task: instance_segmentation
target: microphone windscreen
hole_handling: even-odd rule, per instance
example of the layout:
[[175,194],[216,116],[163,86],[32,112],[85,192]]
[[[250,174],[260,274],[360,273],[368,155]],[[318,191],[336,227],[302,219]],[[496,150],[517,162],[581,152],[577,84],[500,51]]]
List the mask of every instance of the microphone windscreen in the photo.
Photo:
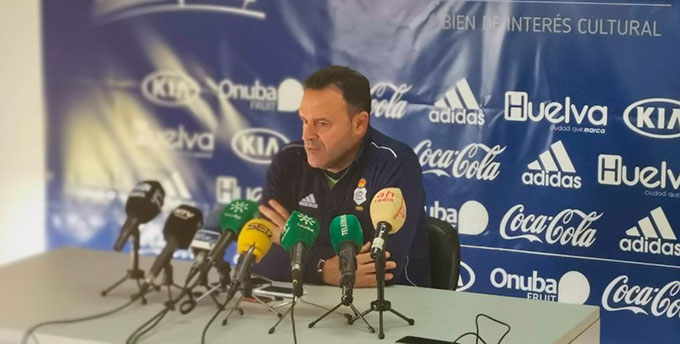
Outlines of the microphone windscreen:
[[379,222],[385,222],[390,224],[391,228],[390,234],[395,233],[401,229],[405,221],[406,215],[406,205],[400,188],[390,187],[378,191],[373,198],[370,205],[370,214],[374,228],[377,228]]
[[340,245],[343,243],[348,242],[352,243],[358,251],[363,244],[363,234],[359,220],[354,214],[346,214],[344,215],[337,216],[331,221],[330,228],[330,237],[332,246],[336,254],[339,252]]
[[311,246],[317,239],[319,232],[319,222],[314,218],[297,211],[293,211],[285,224],[280,238],[281,246],[283,249],[289,252],[291,251],[295,243],[300,242],[304,243],[306,247]]
[[242,229],[246,222],[258,216],[259,213],[257,203],[247,200],[236,200],[229,203],[228,205],[224,207],[220,220],[220,227],[223,232],[229,230],[238,235],[241,229]]
[[197,208],[187,205],[180,205],[172,211],[166,222],[163,230],[163,234],[167,241],[168,237],[172,237],[177,241],[179,249],[188,249],[193,237],[199,228],[203,227],[203,217],[201,213]]
[[159,182],[155,181],[144,181],[139,183],[138,183],[129,195],[126,203],[125,210],[128,217],[135,217],[142,223],[148,222],[160,213],[163,204],[165,195],[165,191]]
[[218,206],[213,210],[206,216],[204,226],[203,224],[203,229],[219,232],[221,233],[221,218],[225,207],[223,206]]
[[246,252],[254,245],[254,250],[253,252],[256,258],[256,263],[259,263],[262,258],[267,254],[271,247],[274,225],[265,219],[252,219],[245,224],[239,235],[237,245],[237,251],[240,255]]

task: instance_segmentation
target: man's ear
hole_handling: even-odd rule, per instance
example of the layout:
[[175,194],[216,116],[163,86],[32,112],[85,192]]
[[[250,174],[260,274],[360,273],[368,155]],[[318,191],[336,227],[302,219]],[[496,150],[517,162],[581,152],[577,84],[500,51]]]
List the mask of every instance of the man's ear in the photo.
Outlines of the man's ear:
[[364,135],[367,130],[369,122],[369,115],[367,111],[363,111],[359,113],[354,115],[352,119],[352,128],[355,133],[359,135]]

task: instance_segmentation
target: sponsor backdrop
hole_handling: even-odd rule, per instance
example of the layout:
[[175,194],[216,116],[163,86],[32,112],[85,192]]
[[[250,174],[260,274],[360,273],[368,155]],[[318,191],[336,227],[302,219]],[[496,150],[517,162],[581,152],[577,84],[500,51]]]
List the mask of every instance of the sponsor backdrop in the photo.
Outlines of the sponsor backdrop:
[[417,1],[413,0],[327,1],[184,0],[132,1],[99,0],[95,1],[44,1],[44,45],[49,123],[48,246],[74,245],[109,250],[125,218],[124,204],[136,181],[159,180],[167,193],[162,214],[142,228],[142,254],[157,253],[163,245],[161,227],[170,210],[182,203],[194,204],[205,213],[236,198],[258,199],[270,159],[284,145],[302,135],[297,112],[305,75],[330,64],[346,64],[367,74],[372,86],[372,126],[412,146],[423,168],[427,214],[446,220],[459,229],[463,246],[461,290],[549,301],[601,305],[603,343],[671,343],[680,338],[680,140],[680,13],[677,4],[642,2]]

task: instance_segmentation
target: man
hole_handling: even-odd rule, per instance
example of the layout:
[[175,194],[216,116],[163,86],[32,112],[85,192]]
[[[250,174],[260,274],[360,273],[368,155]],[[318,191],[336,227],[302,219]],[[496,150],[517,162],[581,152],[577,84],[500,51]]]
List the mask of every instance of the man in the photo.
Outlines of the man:
[[[371,102],[369,83],[365,76],[347,67],[332,66],[313,73],[305,82],[305,88],[299,112],[302,123],[302,140],[286,145],[274,158],[268,172],[267,179],[259,209],[262,214],[278,227],[274,237],[277,244],[282,228],[293,210],[309,215],[320,221],[320,231],[317,241],[307,252],[304,263],[305,282],[339,285],[339,260],[331,247],[329,229],[332,218],[342,214],[354,214],[360,219],[365,243],[357,257],[356,287],[376,286],[375,264],[370,257],[370,242],[375,235],[369,212],[370,202],[375,193],[386,187],[397,187],[401,189],[407,206],[406,221],[402,229],[388,238],[386,246],[386,283],[429,286],[430,281],[428,233],[425,222],[422,171],[415,154],[409,146],[386,136],[371,127],[369,118]],[[290,281],[290,262],[288,254],[279,245],[273,245],[267,256],[253,270],[272,279]]]

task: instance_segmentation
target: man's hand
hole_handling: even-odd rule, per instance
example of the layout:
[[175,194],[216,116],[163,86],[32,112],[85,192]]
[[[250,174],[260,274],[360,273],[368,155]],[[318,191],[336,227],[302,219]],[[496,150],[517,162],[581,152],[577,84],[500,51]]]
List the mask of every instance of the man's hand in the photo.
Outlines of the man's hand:
[[286,222],[290,216],[290,214],[279,202],[274,199],[270,199],[267,203],[271,206],[269,207],[265,205],[260,205],[258,209],[259,209],[260,213],[272,222],[276,227],[273,234],[272,241],[275,243],[280,245],[280,236],[284,226]]
[[[354,287],[374,287],[377,285],[376,274],[376,267],[374,262],[370,255],[371,242],[366,242],[359,253],[356,257],[357,261],[357,267]],[[337,255],[325,261],[322,272],[322,279],[324,283],[336,286],[339,286],[340,273],[339,268],[339,258]],[[386,261],[385,268],[386,268],[385,281],[393,279],[393,274],[386,271],[397,267],[396,262],[392,261]],[[390,253],[386,251],[385,255],[386,259],[390,257]]]

